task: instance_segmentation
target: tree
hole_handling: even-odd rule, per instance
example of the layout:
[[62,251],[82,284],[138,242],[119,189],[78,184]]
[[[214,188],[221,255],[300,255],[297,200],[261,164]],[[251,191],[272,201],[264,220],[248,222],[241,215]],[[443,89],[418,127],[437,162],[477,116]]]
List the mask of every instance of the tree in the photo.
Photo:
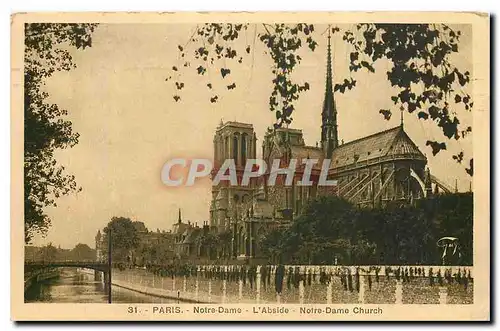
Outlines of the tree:
[[[473,261],[473,239],[474,205],[472,193],[460,193],[456,194],[448,194],[440,195],[429,201],[425,201],[421,207],[425,209],[426,213],[431,220],[435,234],[434,239],[438,239],[446,236],[457,237],[461,246],[462,260],[462,264],[472,265]],[[436,244],[435,241],[432,243],[434,248]]]
[[24,174],[25,242],[29,243],[35,234],[45,234],[50,226],[50,220],[43,208],[56,205],[57,198],[82,189],[76,185],[74,176],[67,174],[63,166],[58,165],[54,157],[55,150],[71,147],[78,143],[79,135],[72,130],[72,123],[64,118],[67,112],[56,105],[47,102],[49,95],[43,89],[46,80],[57,71],[67,71],[75,67],[68,49],[72,47],[79,49],[84,49],[91,46],[91,34],[95,28],[95,24],[57,24],[27,23],[25,27],[24,78]]
[[58,254],[58,249],[50,243],[49,244],[43,247],[41,247],[37,254],[36,260],[38,261],[47,262],[52,262],[57,260]]
[[218,257],[218,249],[220,245],[220,243],[218,239],[218,235],[215,234],[211,232],[206,232],[208,233],[203,234],[200,241],[201,246],[203,247],[206,253],[206,255],[209,259],[213,259]]
[[420,201],[414,206],[389,205],[384,208],[376,208],[358,209],[349,202],[333,196],[318,198],[309,202],[305,207],[302,214],[294,220],[290,228],[285,230],[278,229],[268,233],[263,243],[263,252],[270,258],[282,257],[283,262],[314,264],[333,264],[336,259],[339,264],[355,264],[359,265],[378,264],[422,264],[433,265],[441,263],[441,253],[436,241],[443,236],[451,236],[459,238],[463,256],[460,264],[471,265],[473,253],[473,203],[472,194],[447,194]]
[[89,245],[79,243],[71,250],[70,254],[71,258],[75,261],[88,261],[86,260],[94,261],[96,258],[96,251],[88,246]]
[[[375,63],[383,59],[389,61],[388,82],[398,91],[389,97],[396,107],[416,116],[421,120],[432,120],[432,125],[437,125],[443,133],[442,139],[426,143],[435,155],[446,148],[448,139],[461,140],[473,131],[471,126],[463,127],[456,113],[457,109],[464,108],[467,112],[473,109],[473,100],[463,89],[470,81],[470,72],[462,71],[451,63],[451,55],[458,52],[461,33],[444,24],[369,24],[356,24],[353,28],[341,30],[338,26],[329,26],[327,30],[340,42],[347,43],[351,50],[348,57],[351,76],[337,79],[334,90],[343,94],[356,87],[356,71],[375,72]],[[296,82],[292,74],[303,59],[305,45],[310,52],[316,50],[318,33],[313,24],[228,24],[211,23],[197,26],[186,45],[178,45],[179,57],[184,63],[182,67],[172,66],[172,74],[165,79],[175,84],[176,93],[172,96],[176,102],[182,102],[181,93],[186,86],[179,71],[184,68],[193,68],[200,76],[217,77],[229,92],[237,87],[237,83],[231,80],[231,73],[235,66],[249,60],[253,61],[257,47],[254,41],[244,45],[235,42],[254,28],[253,34],[263,44],[263,53],[270,56],[272,63],[270,70],[273,76],[269,100],[269,109],[276,114],[275,128],[292,122],[295,102],[299,99],[301,93],[309,89],[309,83],[305,81]],[[379,113],[388,120],[392,114],[390,109],[380,109]],[[473,159],[469,158],[466,170],[469,175],[473,175]],[[460,163],[464,160],[464,151],[452,156],[454,160]],[[207,88],[214,92],[215,81],[211,79],[205,84]],[[217,102],[221,95],[215,94],[209,98],[211,103]],[[216,68],[217,74],[208,75],[210,68]]]
[[261,250],[261,254],[268,257],[272,263],[279,263],[280,258],[283,251],[282,244],[284,240],[284,232],[280,229],[275,229],[268,232],[261,241],[259,246]]
[[221,256],[225,257],[229,257],[231,252],[232,234],[231,230],[227,230],[217,234],[217,240],[221,252]]
[[137,248],[139,245],[139,236],[135,224],[129,218],[121,217],[113,217],[104,229],[104,250],[107,255],[108,249],[108,243],[109,233],[111,233],[112,260],[116,262],[127,262],[127,259],[131,250]]

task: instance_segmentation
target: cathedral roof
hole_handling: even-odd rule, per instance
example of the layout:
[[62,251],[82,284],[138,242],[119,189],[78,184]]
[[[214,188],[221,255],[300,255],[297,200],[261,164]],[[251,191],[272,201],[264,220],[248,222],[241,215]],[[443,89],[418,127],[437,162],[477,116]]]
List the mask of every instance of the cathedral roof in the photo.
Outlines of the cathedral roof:
[[[314,159],[323,160],[324,158],[323,150],[322,149],[318,147],[308,146],[291,146],[291,157],[297,159],[297,163],[298,165],[302,164],[302,160],[305,159],[309,158],[310,159]],[[321,164],[321,162],[318,162],[315,167],[318,167],[318,164]]]
[[334,149],[332,156],[333,163],[331,168],[338,168],[353,164],[388,156],[405,156],[412,157],[416,159],[427,160],[415,144],[409,137],[404,130],[402,125],[394,128],[376,133],[341,145]]

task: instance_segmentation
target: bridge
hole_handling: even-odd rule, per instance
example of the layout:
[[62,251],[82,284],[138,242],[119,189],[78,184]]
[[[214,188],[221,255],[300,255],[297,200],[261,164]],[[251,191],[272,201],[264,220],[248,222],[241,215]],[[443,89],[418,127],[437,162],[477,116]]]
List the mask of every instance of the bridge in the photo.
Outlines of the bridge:
[[83,268],[92,269],[97,271],[101,271],[107,273],[109,270],[109,264],[100,262],[92,261],[34,261],[30,262],[25,262],[25,270],[30,270],[50,268],[59,268],[66,267]]

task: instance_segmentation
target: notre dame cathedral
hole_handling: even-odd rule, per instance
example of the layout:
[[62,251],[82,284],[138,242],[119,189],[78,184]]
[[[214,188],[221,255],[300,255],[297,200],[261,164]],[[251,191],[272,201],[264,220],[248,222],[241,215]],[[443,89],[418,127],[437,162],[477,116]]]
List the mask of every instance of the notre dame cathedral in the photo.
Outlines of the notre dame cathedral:
[[[232,256],[236,258],[250,258],[259,256],[259,242],[270,229],[286,226],[300,213],[302,207],[308,199],[323,195],[336,195],[346,199],[361,207],[383,206],[390,202],[410,203],[415,199],[420,199],[433,193],[433,184],[445,191],[449,192],[449,188],[430,174],[425,156],[407,134],[404,129],[403,122],[399,126],[345,143],[339,144],[337,128],[337,112],[333,90],[333,84],[330,41],[328,41],[326,87],[322,112],[321,139],[321,146],[307,146],[304,141],[302,131],[297,129],[283,128],[268,131],[263,140],[262,147],[262,157],[270,169],[273,159],[280,159],[282,168],[287,167],[290,159],[297,159],[297,167],[292,186],[281,185],[266,186],[269,171],[253,181],[247,186],[231,186],[228,181],[222,181],[216,186],[212,186],[212,199],[210,209],[210,226],[218,232],[228,231],[232,233]],[[256,159],[257,139],[252,124],[233,122],[221,122],[216,130],[214,138],[214,174],[229,157],[235,160],[237,174],[240,182],[247,159]],[[304,170],[302,160],[307,158],[320,160],[313,168],[311,175],[312,186],[299,186],[295,184],[301,180]],[[328,175],[328,180],[337,180],[337,186],[317,186],[323,159],[331,159]]]

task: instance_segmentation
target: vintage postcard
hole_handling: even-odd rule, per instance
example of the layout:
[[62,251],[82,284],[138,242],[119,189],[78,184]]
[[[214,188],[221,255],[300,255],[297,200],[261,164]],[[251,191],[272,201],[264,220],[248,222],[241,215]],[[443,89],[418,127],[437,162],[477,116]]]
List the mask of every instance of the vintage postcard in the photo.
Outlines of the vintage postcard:
[[163,321],[382,321],[405,320],[489,321],[490,317],[490,195],[489,14],[480,13],[385,12],[297,13],[20,13],[12,16],[12,211],[12,319],[19,321],[156,320]]

